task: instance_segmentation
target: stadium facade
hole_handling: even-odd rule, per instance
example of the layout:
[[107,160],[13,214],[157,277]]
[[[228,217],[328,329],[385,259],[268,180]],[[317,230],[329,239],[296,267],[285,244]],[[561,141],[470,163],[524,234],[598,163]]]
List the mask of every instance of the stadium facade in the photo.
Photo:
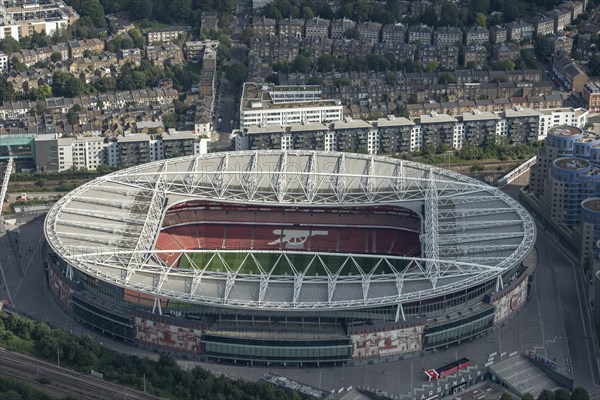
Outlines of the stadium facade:
[[536,230],[530,215],[514,200],[493,187],[451,171],[407,161],[359,154],[303,151],[254,151],[212,154],[163,160],[119,171],[87,183],[62,198],[48,213],[43,230],[50,248],[47,266],[50,287],[58,303],[82,323],[131,344],[210,360],[268,364],[350,364],[372,359],[398,359],[481,336],[503,323],[526,303],[531,271],[522,263],[534,246]]

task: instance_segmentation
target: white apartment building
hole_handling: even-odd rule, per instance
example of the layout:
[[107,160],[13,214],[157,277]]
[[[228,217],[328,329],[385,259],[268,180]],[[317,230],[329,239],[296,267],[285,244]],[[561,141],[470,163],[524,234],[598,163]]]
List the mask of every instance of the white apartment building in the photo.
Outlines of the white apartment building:
[[170,27],[151,29],[148,33],[148,43],[165,42],[171,41],[177,39],[181,35],[185,35],[187,31],[187,27],[170,26]]
[[268,84],[245,83],[240,108],[240,129],[243,130],[253,126],[263,126],[270,125],[287,126],[302,123],[316,123],[342,121],[343,116],[343,106],[332,100],[321,100],[321,93],[317,86],[284,86],[280,87]]
[[79,15],[71,7],[66,5],[63,0],[32,1],[28,0],[13,0],[0,2],[0,40],[10,36],[18,41],[20,37],[29,36],[35,32],[39,33],[44,32],[50,36],[61,29],[65,29],[79,19]]
[[0,40],[10,37],[18,41],[20,37],[20,26],[16,24],[12,18],[6,18],[0,15]]
[[417,151],[423,148],[423,131],[421,125],[414,125],[411,130],[411,138],[410,145],[409,147],[411,152]]
[[9,59],[7,55],[1,51],[0,52],[0,72],[7,72],[9,68]]
[[[251,125],[235,133],[236,150],[261,149],[275,149],[280,150],[307,149],[327,151],[365,151],[370,154],[412,152],[423,150],[424,144],[432,143],[439,147],[444,144],[456,149],[462,148],[466,142],[479,146],[484,146],[492,142],[495,136],[506,138],[511,143],[525,143],[546,138],[548,128],[555,126],[569,125],[583,128],[587,122],[588,111],[584,109],[562,108],[534,110],[518,108],[497,112],[492,112],[474,110],[455,116],[433,113],[411,120],[392,116],[374,121],[352,120],[348,118],[330,123],[309,122],[295,123],[282,123]],[[396,130],[389,131],[389,125],[397,126]]]
[[91,170],[95,170],[100,165],[106,163],[106,154],[105,150],[107,146],[103,137],[99,136],[91,137],[61,138],[57,139],[58,163],[58,171],[64,171],[73,168],[82,168]]
[[538,140],[542,140],[546,138],[549,128],[556,126],[567,125],[582,128],[586,125],[589,114],[588,110],[581,108],[565,108],[560,108],[542,109],[538,111],[541,113],[540,120],[540,126]]

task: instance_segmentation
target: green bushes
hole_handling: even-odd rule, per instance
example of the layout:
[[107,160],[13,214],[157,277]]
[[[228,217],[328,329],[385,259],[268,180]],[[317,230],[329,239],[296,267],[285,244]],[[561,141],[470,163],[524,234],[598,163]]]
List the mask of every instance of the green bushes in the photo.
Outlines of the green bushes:
[[[208,400],[214,399],[269,400],[274,399],[281,400],[293,398],[293,395],[280,390],[267,383],[235,380],[222,376],[217,377],[210,372],[199,367],[183,371],[172,357],[162,354],[158,361],[120,353],[105,348],[95,342],[87,335],[75,336],[58,329],[53,329],[43,322],[37,323],[12,313],[0,312],[0,345],[10,350],[34,356],[54,363],[59,354],[61,366],[69,367],[86,374],[93,370],[103,373],[105,379],[143,390],[145,377],[147,391],[162,397],[184,400],[201,398]],[[2,388],[0,380],[0,393]]]

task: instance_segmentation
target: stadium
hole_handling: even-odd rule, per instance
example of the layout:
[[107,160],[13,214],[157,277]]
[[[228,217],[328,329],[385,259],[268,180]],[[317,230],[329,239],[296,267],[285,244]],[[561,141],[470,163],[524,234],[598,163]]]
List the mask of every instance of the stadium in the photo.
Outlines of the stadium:
[[398,159],[357,154],[302,151],[247,151],[194,156],[159,161],[115,172],[89,182],[60,199],[45,217],[44,232],[50,249],[47,265],[48,283],[57,302],[79,322],[133,345],[208,360],[236,363],[342,365],[374,359],[394,360],[481,336],[506,320],[526,302],[530,271],[523,262],[535,245],[535,226],[529,214],[513,198],[481,182],[444,169]]

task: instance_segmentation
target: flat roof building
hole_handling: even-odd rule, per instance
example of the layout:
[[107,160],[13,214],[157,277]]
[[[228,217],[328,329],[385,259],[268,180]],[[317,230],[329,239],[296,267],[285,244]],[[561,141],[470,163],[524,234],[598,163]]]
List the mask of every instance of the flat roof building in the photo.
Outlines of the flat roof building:
[[271,84],[245,83],[243,89],[242,98],[240,106],[240,129],[244,130],[250,126],[263,125],[277,125],[284,126],[304,122],[330,122],[342,120],[343,115],[343,106],[332,100],[322,100],[319,86],[276,86]]

